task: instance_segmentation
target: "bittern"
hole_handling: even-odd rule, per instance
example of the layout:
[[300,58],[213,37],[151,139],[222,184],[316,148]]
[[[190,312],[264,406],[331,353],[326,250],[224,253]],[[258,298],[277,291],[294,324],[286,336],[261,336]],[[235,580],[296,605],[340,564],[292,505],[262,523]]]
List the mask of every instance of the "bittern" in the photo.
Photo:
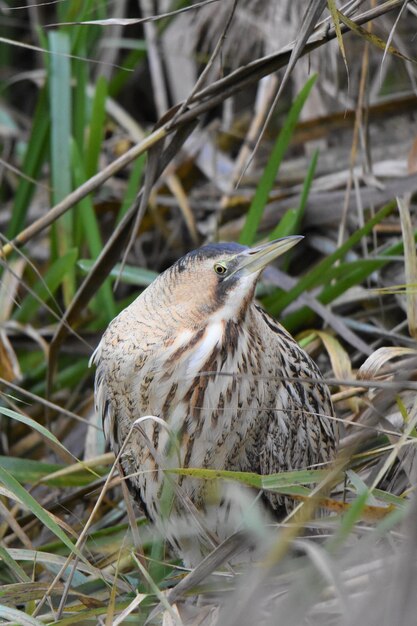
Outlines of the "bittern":
[[[267,474],[310,467],[329,462],[333,457],[337,443],[337,434],[329,391],[317,366],[283,327],[254,302],[255,287],[264,267],[301,240],[297,235],[250,248],[234,243],[210,244],[188,253],[164,272],[110,323],[94,355],[97,366],[95,386],[96,408],[102,417],[105,435],[116,455],[122,447],[121,466],[145,512],[167,538],[188,565],[196,565],[200,552],[176,535],[175,527],[169,527],[161,503],[165,474],[162,465],[244,471]],[[178,478],[171,511],[184,518],[186,507],[177,489],[205,516],[207,492],[204,481],[182,476]],[[209,518],[209,531],[222,539],[228,513],[224,500],[219,502],[215,518]],[[277,493],[264,493],[265,504],[272,511],[280,514],[291,502]],[[131,429],[134,422],[140,422],[140,429]],[[173,432],[177,445],[172,444]]]

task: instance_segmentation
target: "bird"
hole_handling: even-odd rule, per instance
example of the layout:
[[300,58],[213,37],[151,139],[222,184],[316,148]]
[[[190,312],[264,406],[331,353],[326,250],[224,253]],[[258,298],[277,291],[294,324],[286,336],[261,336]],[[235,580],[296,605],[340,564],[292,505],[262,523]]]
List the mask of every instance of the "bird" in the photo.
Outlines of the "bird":
[[[120,454],[120,465],[135,498],[151,521],[188,567],[195,567],[206,555],[208,549],[231,534],[230,519],[234,528],[244,503],[233,504],[224,491],[217,498],[204,480],[165,471],[171,468],[191,468],[253,472],[263,475],[329,464],[335,456],[338,434],[329,389],[315,363],[283,326],[256,303],[255,289],[264,268],[304,238],[300,236],[289,236],[250,247],[235,243],[210,243],[188,253],[163,272],[108,325],[92,358],[96,366],[95,385],[95,407],[102,420],[105,436],[116,455]],[[263,506],[277,519],[295,504],[290,498],[271,492],[263,492]],[[198,528],[194,534],[190,517],[195,521]]]

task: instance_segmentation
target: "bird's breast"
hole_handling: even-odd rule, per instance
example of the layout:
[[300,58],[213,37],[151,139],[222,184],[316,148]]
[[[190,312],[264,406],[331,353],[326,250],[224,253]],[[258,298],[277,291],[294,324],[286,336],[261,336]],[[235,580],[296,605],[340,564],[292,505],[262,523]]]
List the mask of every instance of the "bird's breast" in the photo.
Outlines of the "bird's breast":
[[[236,325],[234,330],[220,319],[199,329],[183,329],[174,335],[167,335],[150,347],[146,337],[142,336],[143,346],[139,349],[137,342],[134,348],[125,349],[122,370],[123,384],[118,386],[117,400],[124,416],[119,413],[118,423],[121,430],[118,439],[123,440],[133,421],[145,415],[153,415],[163,419],[167,424],[167,429],[162,429],[156,423],[148,422],[145,429],[151,441],[155,439],[154,432],[158,431],[158,444],[163,451],[168,444],[170,430],[187,442],[182,448],[182,461],[192,465],[210,465],[210,458],[216,458],[220,468],[225,460],[215,455],[215,449],[222,446],[226,437],[231,445],[222,448],[226,451],[236,443],[234,439],[242,439],[252,416],[256,417],[262,398],[262,390],[255,389],[256,384],[247,373],[250,368],[248,353],[251,349],[246,333]],[[195,447],[196,440],[205,441],[205,446]],[[120,391],[123,387],[123,398],[120,400]]]
[[195,390],[200,387],[206,387],[213,376],[218,371],[219,365],[218,356],[221,350],[224,328],[221,323],[216,323],[197,330],[186,329],[181,331],[173,338],[163,341],[147,359],[146,363],[137,376],[142,410],[160,416],[175,427],[179,427],[178,421],[186,419],[200,409],[195,404],[196,397]]

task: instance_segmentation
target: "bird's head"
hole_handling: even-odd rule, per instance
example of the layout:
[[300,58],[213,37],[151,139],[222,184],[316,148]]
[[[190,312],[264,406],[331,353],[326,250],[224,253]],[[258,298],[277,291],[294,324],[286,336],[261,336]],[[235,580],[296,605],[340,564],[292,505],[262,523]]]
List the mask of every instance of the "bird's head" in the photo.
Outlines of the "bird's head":
[[154,294],[163,307],[168,307],[174,316],[184,322],[189,319],[189,326],[195,326],[201,323],[203,317],[206,321],[209,316],[218,316],[224,320],[240,318],[252,300],[258,278],[265,266],[294,246],[304,237],[301,236],[290,236],[250,248],[234,243],[209,244],[191,252],[180,259],[154,282],[154,287],[159,293],[159,297]]

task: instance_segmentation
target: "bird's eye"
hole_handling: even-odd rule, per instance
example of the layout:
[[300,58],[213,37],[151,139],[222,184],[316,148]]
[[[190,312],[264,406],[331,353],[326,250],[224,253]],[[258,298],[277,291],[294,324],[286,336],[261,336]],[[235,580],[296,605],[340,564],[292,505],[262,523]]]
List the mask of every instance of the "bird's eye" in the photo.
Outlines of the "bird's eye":
[[214,270],[218,275],[222,275],[226,274],[227,270],[227,267],[222,263],[215,263],[214,268]]

